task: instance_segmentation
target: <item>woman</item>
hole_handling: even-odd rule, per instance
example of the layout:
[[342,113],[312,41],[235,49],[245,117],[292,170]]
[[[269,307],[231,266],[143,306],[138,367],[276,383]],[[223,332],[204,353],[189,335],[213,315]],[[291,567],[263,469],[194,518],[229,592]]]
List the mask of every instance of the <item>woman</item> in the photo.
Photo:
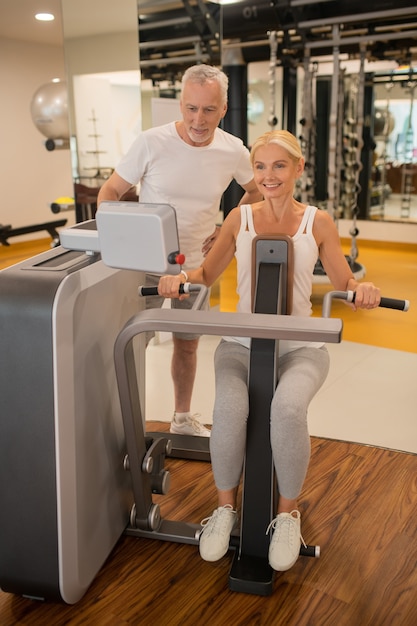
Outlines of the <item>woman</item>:
[[[311,316],[311,296],[314,267],[319,255],[328,277],[336,290],[351,290],[356,292],[354,308],[370,309],[379,305],[380,291],[369,281],[360,283],[355,279],[343,253],[335,224],[327,213],[301,203],[293,198],[294,183],[303,173],[304,161],[298,141],[286,130],[275,130],[266,133],[256,140],[251,151],[251,162],[257,187],[263,197],[263,201],[234,208],[225,220],[218,238],[203,263],[198,269],[176,276],[161,277],[158,290],[164,297],[178,297],[179,284],[185,280],[210,286],[226,268],[235,254],[237,260],[238,276],[239,311],[251,312],[251,250],[253,238],[258,234],[285,234],[291,237],[294,245],[294,274],[292,315]],[[324,344],[280,340],[279,382],[271,404],[270,435],[279,494],[277,515],[269,526],[274,530],[269,549],[270,566],[279,572],[292,568],[298,557],[301,543],[300,514],[297,507],[297,499],[301,491],[310,459],[310,440],[307,422],[307,410],[310,402],[325,380],[329,367],[329,356]],[[211,516],[202,522],[203,530],[200,539],[200,553],[203,559],[213,561],[220,559],[228,550],[230,535],[237,521],[236,498],[243,467],[246,439],[246,422],[249,412],[247,383],[250,339],[223,338],[215,353],[216,392],[210,448],[213,474],[218,496],[218,507]]]

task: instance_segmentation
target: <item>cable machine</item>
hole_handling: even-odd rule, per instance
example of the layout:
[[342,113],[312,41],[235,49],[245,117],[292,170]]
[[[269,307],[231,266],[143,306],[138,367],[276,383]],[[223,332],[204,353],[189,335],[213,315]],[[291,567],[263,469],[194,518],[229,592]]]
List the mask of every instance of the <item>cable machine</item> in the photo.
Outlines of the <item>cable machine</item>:
[[301,201],[306,204],[313,204],[315,201],[314,195],[315,187],[314,183],[315,173],[316,143],[316,109],[315,104],[316,96],[315,91],[317,63],[311,63],[311,51],[306,48],[303,63],[304,72],[303,85],[302,116],[300,120],[301,132],[299,139],[305,159],[305,168],[300,182],[301,194]]
[[[353,222],[349,232],[351,236],[351,247],[350,254],[345,256],[356,279],[361,279],[365,274],[365,269],[357,260],[358,255],[357,238],[359,231],[357,226],[358,204],[358,197],[361,190],[359,178],[362,167],[361,155],[363,146],[364,98],[364,87],[365,75],[364,68],[366,48],[364,44],[360,43],[360,63],[359,72],[356,77],[345,78],[345,71],[340,68],[339,46],[337,42],[333,48],[333,71],[331,79],[331,84],[329,118],[329,134],[327,158],[327,196],[326,209],[335,221],[342,215],[346,218],[352,218]],[[314,270],[315,282],[325,282],[327,278],[319,259]],[[336,43],[339,39],[339,26],[335,24],[333,28],[333,38]]]
[[392,130],[390,122],[391,118],[390,109],[390,96],[391,92],[394,87],[394,83],[392,79],[391,81],[385,84],[385,89],[387,93],[385,108],[385,116],[383,130],[383,147],[381,157],[381,162],[380,179],[377,184],[379,189],[378,197],[379,201],[379,214],[382,218],[385,213],[386,187],[386,180],[387,168],[388,154],[389,136]]
[[404,154],[405,162],[402,168],[401,187],[401,218],[410,218],[411,196],[413,189],[413,175],[417,172],[417,168],[414,162],[414,156],[413,152],[414,144],[414,135],[412,118],[413,114],[414,98],[414,93],[417,86],[417,82],[410,79],[407,84],[406,88],[410,94],[410,106],[405,135],[404,150]]

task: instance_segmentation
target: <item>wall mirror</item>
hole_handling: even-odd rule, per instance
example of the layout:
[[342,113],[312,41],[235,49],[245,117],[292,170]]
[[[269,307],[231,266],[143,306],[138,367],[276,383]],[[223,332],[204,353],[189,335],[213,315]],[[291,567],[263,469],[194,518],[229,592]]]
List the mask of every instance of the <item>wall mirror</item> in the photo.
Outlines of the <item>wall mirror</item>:
[[137,11],[136,0],[124,0],[122,8],[111,0],[61,0],[62,6],[65,60],[66,64],[70,122],[71,145],[74,181],[90,186],[100,186],[133,139],[135,133],[141,126],[140,81],[138,50]]
[[[242,63],[246,66],[248,82],[247,137],[249,144],[262,132],[271,128],[271,117],[300,136],[305,134],[305,127],[301,124],[307,84],[306,73],[311,73],[310,87],[312,99],[316,96],[316,81],[320,75],[327,76],[330,85],[334,73],[333,50],[340,52],[340,72],[346,76],[357,73],[360,51],[366,41],[365,68],[367,79],[385,73],[385,82],[376,78],[372,86],[372,111],[365,114],[365,123],[372,126],[375,142],[366,186],[372,186],[366,212],[360,218],[394,221],[413,221],[417,220],[416,108],[414,104],[414,72],[400,84],[392,78],[400,62],[411,68],[416,57],[417,9],[406,0],[378,11],[369,11],[356,0],[343,1],[338,4],[336,16],[334,3],[299,0],[288,3],[244,0],[233,4],[200,0],[125,0],[122,7],[111,0],[62,0],[65,56],[67,65],[74,158],[74,178],[98,186],[115,165],[136,133],[156,123],[162,123],[178,116],[176,99],[179,89],[179,79],[185,67],[199,61],[216,64]],[[275,60],[271,43],[271,26],[277,26]],[[408,143],[406,151],[401,149],[405,131]],[[295,127],[291,128],[284,116],[292,116]],[[395,82],[390,92],[385,86]],[[371,40],[369,28],[374,30]]]

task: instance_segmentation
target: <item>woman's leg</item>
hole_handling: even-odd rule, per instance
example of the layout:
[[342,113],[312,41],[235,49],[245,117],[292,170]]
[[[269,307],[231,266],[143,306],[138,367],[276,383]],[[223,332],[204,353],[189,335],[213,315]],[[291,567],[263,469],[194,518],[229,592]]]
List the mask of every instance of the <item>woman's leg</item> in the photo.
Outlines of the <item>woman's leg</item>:
[[329,357],[326,347],[319,349],[306,347],[286,354],[281,358],[279,368],[279,382],[271,406],[271,444],[278,483],[278,487],[281,498],[280,508],[289,512],[293,506],[302,488],[310,459],[310,438],[308,429],[307,416],[308,407],[312,399],[325,381],[329,368]]
[[[247,382],[249,350],[240,344],[233,342],[222,341],[217,348],[214,359],[215,369],[215,397],[212,432],[210,440],[210,446],[212,467],[215,483],[219,493],[219,497],[223,502],[225,493],[235,497],[242,473],[246,441],[246,429],[249,407]],[[235,505],[236,501],[228,503]]]
[[279,382],[271,406],[271,443],[278,483],[279,495],[277,516],[271,523],[270,527],[274,530],[269,549],[269,562],[272,568],[278,571],[285,571],[291,568],[298,558],[302,539],[300,513],[297,509],[297,499],[302,488],[310,459],[310,440],[307,421],[307,410],[312,399],[325,380],[329,367],[329,357],[325,347],[320,349],[306,347],[287,354],[279,361]]
[[208,561],[216,561],[223,557],[229,549],[230,535],[237,521],[236,498],[243,467],[246,439],[246,426],[249,405],[247,384],[249,351],[243,346],[234,342],[221,341],[215,353],[215,370],[216,390],[212,431],[210,442],[212,468],[218,496],[218,506],[210,517],[202,521],[203,530],[200,536],[199,550],[202,558]]

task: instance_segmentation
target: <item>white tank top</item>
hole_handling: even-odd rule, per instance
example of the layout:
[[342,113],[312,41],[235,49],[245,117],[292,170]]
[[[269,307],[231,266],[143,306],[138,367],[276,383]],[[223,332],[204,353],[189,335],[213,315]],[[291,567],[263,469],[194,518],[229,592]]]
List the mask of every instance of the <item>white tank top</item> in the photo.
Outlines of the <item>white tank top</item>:
[[[318,256],[318,247],[312,232],[314,220],[318,207],[307,206],[299,227],[292,239],[294,248],[293,306],[291,315],[302,316],[310,316],[312,312],[311,298],[313,273]],[[241,205],[241,226],[236,241],[236,249],[235,254],[238,269],[237,280],[237,291],[239,298],[237,309],[240,312],[251,312],[252,308],[251,298],[252,240],[257,234],[254,228],[252,209],[251,205]],[[280,355],[304,346],[321,347],[324,343],[280,340],[279,351]],[[238,342],[248,347],[250,346],[250,338],[226,337],[224,339]]]

